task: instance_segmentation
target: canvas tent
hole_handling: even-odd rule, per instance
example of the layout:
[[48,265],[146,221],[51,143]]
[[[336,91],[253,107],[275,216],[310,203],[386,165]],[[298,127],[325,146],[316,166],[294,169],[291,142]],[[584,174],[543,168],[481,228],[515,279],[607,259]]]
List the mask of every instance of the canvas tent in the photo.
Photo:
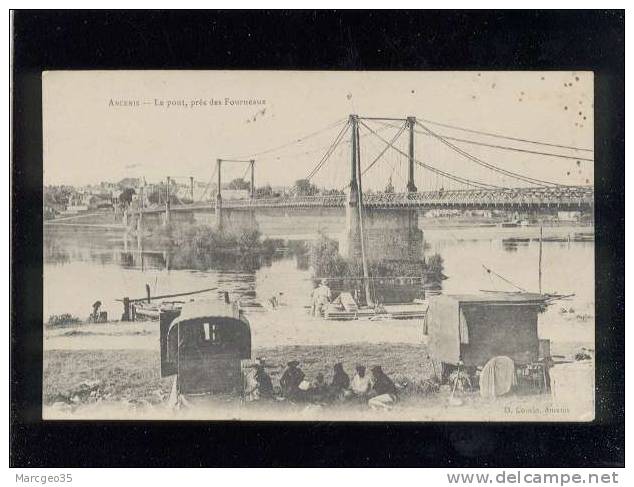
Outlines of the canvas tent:
[[438,295],[429,297],[429,308],[425,320],[424,331],[429,337],[430,352],[436,360],[449,364],[457,364],[460,359],[467,366],[484,366],[489,359],[496,356],[508,356],[517,364],[529,363],[538,359],[539,345],[537,324],[539,314],[545,307],[545,296],[533,293],[484,293],[476,295]]

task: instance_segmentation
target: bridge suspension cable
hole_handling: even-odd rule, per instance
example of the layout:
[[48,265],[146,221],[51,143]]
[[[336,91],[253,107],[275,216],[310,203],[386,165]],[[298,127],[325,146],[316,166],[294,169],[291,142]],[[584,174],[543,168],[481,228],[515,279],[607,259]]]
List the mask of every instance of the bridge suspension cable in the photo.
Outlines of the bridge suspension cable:
[[346,123],[343,128],[342,128],[333,142],[329,147],[326,152],[321,159],[311,171],[305,179],[310,180],[316,175],[326,162],[337,147],[341,141],[344,135],[347,131],[350,124]]
[[488,163],[458,147],[445,139],[444,137],[436,133],[417,121],[416,123],[428,133],[461,155],[476,163],[493,171],[530,184],[540,185],[561,186],[568,186],[563,184],[562,184],[530,177],[504,169],[498,166]]
[[438,122],[418,117],[417,116],[417,121],[421,121],[425,123],[461,131],[482,135],[515,141],[538,145],[581,151],[588,152],[594,152],[593,149],[582,148],[578,147],[558,144],[515,137],[502,135],[503,134],[482,131]]
[[277,151],[304,141],[315,136],[323,133],[334,128],[347,121],[347,119],[340,119],[335,122],[330,124],[323,128],[303,136],[281,145],[247,155],[237,156],[233,157],[236,159],[247,159]]
[[207,192],[210,188],[212,183],[215,179],[217,172],[218,169],[217,165],[214,165],[214,170],[211,177],[208,182],[203,193],[200,198],[200,201],[204,201],[204,199],[207,194]]
[[[450,136],[443,134],[439,134],[446,140],[491,148],[524,153],[553,157],[565,159],[585,161],[590,162],[594,162],[594,158],[584,157],[576,155],[569,155],[550,152],[546,152],[526,149],[524,148],[488,143],[474,140]],[[419,130],[415,130],[415,133],[426,136],[432,137],[430,134]],[[398,128],[398,125],[387,123],[380,123],[387,127]],[[582,151],[587,149],[578,149]]]
[[[462,143],[464,143],[486,147],[498,149],[546,156],[566,159],[579,160],[590,162],[594,162],[594,158],[589,158],[577,156],[552,153],[546,152],[536,151],[514,147],[486,143],[472,140],[453,137],[442,135],[444,139]],[[431,134],[419,131],[414,131],[418,134],[429,136]]]
[[[465,178],[446,172],[424,163],[415,158],[414,160],[419,166],[453,181],[472,187],[482,189],[505,189],[507,188]],[[361,120],[358,122],[363,125],[368,130],[371,132],[384,143],[405,157],[409,157],[410,156],[379,135]]]
[[[296,157],[309,155],[316,153],[324,153],[322,152],[332,146],[332,142],[329,143],[316,148],[302,151],[294,152],[290,154],[284,154],[283,157],[291,159]],[[267,157],[261,157],[257,159],[261,161],[263,160],[267,161],[274,160],[279,160],[282,158],[280,156],[276,156],[272,157],[271,156]],[[384,124],[385,126],[377,130],[377,132],[382,132],[392,127],[399,127],[386,124]],[[350,140],[343,140],[340,144],[340,146],[350,144]],[[361,140],[362,139],[371,135],[373,135],[369,133],[365,133],[360,135]]]

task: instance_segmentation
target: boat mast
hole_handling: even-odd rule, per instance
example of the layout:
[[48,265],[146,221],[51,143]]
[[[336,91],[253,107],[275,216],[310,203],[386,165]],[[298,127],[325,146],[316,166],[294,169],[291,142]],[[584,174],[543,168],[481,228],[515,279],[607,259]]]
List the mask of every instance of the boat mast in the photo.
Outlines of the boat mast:
[[364,288],[366,298],[366,302],[371,308],[374,304],[371,294],[369,273],[367,263],[365,249],[365,242],[363,222],[363,204],[361,178],[360,145],[358,119],[355,115],[352,120],[352,132],[354,141],[353,148],[357,147],[354,156],[356,169],[355,173],[357,186],[357,208],[358,214],[361,254]]

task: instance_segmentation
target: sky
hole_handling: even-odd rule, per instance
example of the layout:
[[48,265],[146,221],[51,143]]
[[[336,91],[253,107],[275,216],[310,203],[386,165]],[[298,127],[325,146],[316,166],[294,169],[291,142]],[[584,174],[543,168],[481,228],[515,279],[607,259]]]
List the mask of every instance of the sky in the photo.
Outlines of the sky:
[[[215,178],[216,158],[256,159],[256,185],[289,185],[310,173],[344,126],[350,113],[371,117],[404,118],[408,116],[481,131],[593,150],[593,74],[589,72],[497,72],[475,71],[447,72],[235,71],[50,71],[43,74],[44,184],[83,185],[143,176],[149,184],[170,177],[184,181],[191,176],[203,183]],[[593,184],[593,162],[575,158],[594,158],[591,152],[535,145],[454,130],[424,122],[426,127],[439,134],[493,144],[572,156],[567,159],[490,148],[455,142],[460,148],[486,162],[517,173],[562,184]],[[496,185],[527,186],[519,181],[481,167],[427,134],[419,127],[414,141],[417,160],[462,177]],[[312,181],[320,187],[342,187],[350,177],[349,130]],[[390,148],[363,180],[367,187],[382,188],[390,178],[397,189],[406,183],[407,165],[404,157]],[[362,126],[360,130],[362,166],[367,167],[386,145]],[[416,183],[419,189],[447,188],[448,183],[435,174],[416,167]],[[387,122],[396,128],[368,121],[367,125],[388,141],[397,133],[399,122]],[[224,164],[223,182],[248,174],[244,163]],[[406,132],[394,143],[406,153],[408,142]],[[254,100],[252,105],[232,104],[226,100]]]

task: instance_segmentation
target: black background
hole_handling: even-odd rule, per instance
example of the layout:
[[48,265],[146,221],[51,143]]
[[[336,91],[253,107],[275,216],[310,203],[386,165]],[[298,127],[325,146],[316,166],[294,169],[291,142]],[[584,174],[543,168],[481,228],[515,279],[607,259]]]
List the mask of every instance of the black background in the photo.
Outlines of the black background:
[[[264,11],[18,11],[14,13],[14,87],[13,96],[11,371],[11,465],[15,467],[42,466],[291,466],[624,466],[624,11]],[[591,70],[595,72],[595,118],[597,419],[591,423],[274,423],[252,422],[41,422],[42,346],[42,164],[41,71],[53,69],[323,69],[434,70],[438,69],[519,70]]]

